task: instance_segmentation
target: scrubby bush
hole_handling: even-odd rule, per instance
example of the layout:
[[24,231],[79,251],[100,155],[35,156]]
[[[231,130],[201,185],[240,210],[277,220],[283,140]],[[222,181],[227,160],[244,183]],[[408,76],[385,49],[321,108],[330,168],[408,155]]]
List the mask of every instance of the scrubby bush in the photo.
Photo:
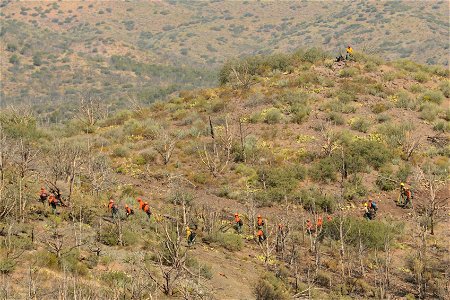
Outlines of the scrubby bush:
[[428,90],[420,97],[421,101],[426,102],[431,102],[439,105],[443,102],[444,98],[444,97],[443,93],[439,90]]
[[363,177],[355,174],[349,178],[349,180],[344,183],[344,198],[348,200],[353,200],[366,195],[367,194],[367,190],[363,183]]
[[420,83],[424,83],[428,81],[429,81],[430,78],[428,74],[423,72],[418,72],[413,75],[414,80],[415,80]]
[[343,125],[345,121],[343,115],[340,113],[335,112],[331,112],[326,116],[326,120],[329,121],[335,125]]
[[0,273],[3,274],[9,274],[13,272],[15,268],[15,262],[11,259],[5,257],[5,258],[0,259]]
[[[390,222],[385,222],[376,220],[368,221],[360,217],[349,216],[344,221],[344,230],[346,234],[344,237],[346,243],[348,243],[356,247],[361,241],[364,246],[373,249],[377,249],[379,250],[384,249],[386,242],[391,243],[396,236],[401,232],[401,226]],[[328,237],[336,240],[340,240],[338,219],[334,219],[330,222],[325,222],[321,237]]]
[[282,118],[282,114],[280,110],[276,108],[270,108],[266,113],[265,118],[265,122],[269,124],[274,124],[279,123]]
[[340,77],[347,78],[352,77],[358,74],[359,73],[358,69],[357,69],[353,67],[348,67],[350,68],[347,68],[340,70],[339,75]]
[[401,91],[395,95],[396,99],[395,106],[398,108],[411,109],[411,110],[415,109],[416,105],[416,101],[405,91]]
[[311,111],[311,109],[309,106],[305,105],[296,104],[292,106],[291,105],[292,122],[299,124],[300,124],[306,121],[308,118]]
[[333,213],[335,208],[335,202],[332,197],[325,194],[319,189],[313,186],[307,189],[303,189],[298,192],[295,197],[295,201],[301,203],[305,210],[313,212],[326,212]]
[[336,180],[336,176],[337,168],[335,164],[335,162],[332,157],[327,157],[314,162],[313,164],[309,170],[308,174],[313,180],[328,183]]
[[[393,156],[392,150],[385,145],[381,142],[374,140],[363,138],[357,138],[350,141],[343,141],[345,146],[344,153],[344,158],[347,169],[347,171],[352,173],[361,172],[367,171],[367,167],[370,166],[376,169],[380,168],[382,166],[390,160]],[[340,160],[341,158],[336,154],[335,160]]]
[[433,125],[433,129],[436,131],[445,133],[446,132],[450,132],[450,122],[443,120],[439,120]]
[[113,151],[113,155],[116,157],[127,157],[129,153],[129,148],[125,146],[117,146]]
[[254,292],[257,300],[287,300],[290,298],[286,287],[281,279],[279,279],[271,274],[267,273],[260,277],[255,287]]
[[241,236],[236,234],[230,233],[215,232],[207,235],[202,239],[204,243],[211,244],[217,244],[226,249],[230,251],[240,251],[243,247],[243,243],[242,238]]
[[350,124],[351,128],[352,129],[357,131],[366,133],[370,127],[371,126],[371,122],[366,119],[367,118],[360,118],[352,119]]
[[433,103],[423,103],[420,107],[420,118],[422,119],[430,122],[434,121],[440,112],[440,107]]
[[377,102],[371,106],[371,111],[376,114],[378,114],[387,111],[390,107],[391,106],[387,104],[382,102]]
[[440,91],[442,92],[445,97],[450,98],[450,81],[448,80],[441,82],[439,86]]

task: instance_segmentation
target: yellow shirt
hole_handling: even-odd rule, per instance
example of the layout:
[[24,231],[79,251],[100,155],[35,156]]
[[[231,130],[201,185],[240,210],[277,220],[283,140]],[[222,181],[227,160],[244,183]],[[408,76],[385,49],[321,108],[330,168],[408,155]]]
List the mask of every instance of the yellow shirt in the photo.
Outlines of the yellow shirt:
[[352,54],[353,50],[351,47],[348,47],[347,49],[347,53],[350,54]]

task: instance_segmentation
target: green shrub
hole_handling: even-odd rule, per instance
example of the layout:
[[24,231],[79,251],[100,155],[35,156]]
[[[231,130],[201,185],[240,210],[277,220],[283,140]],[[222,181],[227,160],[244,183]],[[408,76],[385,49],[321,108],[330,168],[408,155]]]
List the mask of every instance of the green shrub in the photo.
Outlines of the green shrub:
[[61,267],[62,267],[66,270],[72,273],[83,276],[88,274],[88,269],[86,265],[78,258],[80,258],[79,251],[71,251],[71,252],[63,256],[61,263]]
[[444,98],[444,94],[439,90],[427,90],[421,97],[421,101],[426,102],[431,102],[439,105],[443,102]]
[[390,105],[387,104],[382,102],[377,102],[371,106],[371,111],[376,114],[378,114],[386,111],[390,109]]
[[108,286],[126,286],[126,284],[130,283],[131,279],[131,277],[126,273],[122,271],[109,271],[104,273],[100,275],[101,280],[105,282]]
[[356,100],[356,98],[355,94],[347,92],[339,92],[337,95],[338,100],[343,103],[348,103]]
[[423,85],[419,84],[414,84],[410,86],[410,91],[415,94],[423,92],[425,89]]
[[279,279],[272,274],[266,273],[260,277],[255,287],[254,292],[257,300],[286,300],[290,299],[287,289],[283,281]]
[[415,80],[420,83],[424,83],[430,80],[430,78],[428,74],[423,72],[418,72],[413,75],[414,80]]
[[443,120],[439,120],[433,125],[433,129],[436,131],[445,133],[446,132],[450,132],[450,122]]
[[238,251],[242,250],[243,246],[242,236],[232,233],[227,233],[218,232],[210,234],[209,234],[202,238],[202,241],[208,244],[214,243],[212,244],[217,244],[226,249],[230,251]]
[[409,95],[406,91],[402,91],[396,94],[397,101],[395,103],[396,107],[398,108],[409,109],[414,110],[416,107],[416,101],[412,98]]
[[5,258],[0,259],[0,273],[3,274],[9,274],[13,272],[15,268],[16,264],[12,259],[8,258],[5,257]]
[[371,126],[371,122],[366,119],[361,117],[362,118],[357,118],[351,121],[351,129],[361,132],[362,132],[366,133]]
[[333,198],[325,194],[319,189],[313,186],[307,189],[302,189],[295,197],[296,202],[301,203],[304,209],[314,213],[317,212],[326,212],[333,213],[335,209],[335,202]]
[[314,162],[308,173],[311,178],[315,181],[318,181],[327,183],[332,182],[336,180],[336,176],[337,168],[335,164],[335,162],[331,157],[327,157]]
[[113,151],[113,155],[116,157],[127,157],[129,153],[129,149],[125,146],[117,146]]
[[[392,159],[393,155],[392,150],[382,143],[378,141],[362,138],[358,138],[350,141],[343,141],[345,147],[344,152],[344,158],[347,168],[347,172],[351,173],[362,172],[366,172],[368,166],[378,169],[390,160]],[[335,160],[340,161],[341,159],[338,154],[335,154]]]
[[353,67],[347,67],[349,68],[345,68],[341,70],[340,69],[339,75],[340,77],[347,78],[352,77],[358,74],[359,72],[359,70]]
[[420,107],[420,118],[427,121],[431,122],[434,121],[440,112],[440,107],[433,103],[423,103]]
[[380,169],[379,175],[377,177],[376,181],[376,185],[383,191],[391,191],[397,188],[398,184],[396,183],[394,178],[392,178],[393,173],[392,168],[391,166],[387,166]]
[[349,178],[349,180],[344,183],[344,198],[347,200],[354,200],[360,197],[367,195],[367,190],[364,185],[363,182],[363,177],[355,174]]
[[275,124],[279,123],[282,117],[282,114],[280,110],[276,108],[270,108],[266,113],[265,118],[265,122],[269,124]]
[[329,288],[331,284],[332,280],[332,275],[330,272],[322,271],[324,270],[319,270],[315,278],[315,282],[319,285],[323,287]]
[[343,125],[345,121],[343,115],[339,113],[335,112],[331,112],[326,116],[326,120],[329,121],[335,125]]
[[39,266],[52,269],[56,269],[58,266],[58,260],[56,256],[56,255],[45,250],[41,250],[37,252],[36,252],[34,256],[38,265]]
[[384,136],[384,138],[388,144],[392,147],[397,147],[404,142],[406,137],[406,133],[413,130],[415,128],[413,124],[409,122],[401,123],[400,124],[396,123],[389,122],[381,125],[377,128],[376,132]]
[[445,97],[450,98],[450,81],[448,80],[441,82],[439,86],[440,91],[442,92]]
[[[361,241],[364,246],[370,249],[376,249],[380,250],[385,248],[385,242],[391,243],[396,236],[401,232],[402,228],[397,224],[375,220],[368,221],[361,217],[357,216],[349,216],[344,221],[343,227],[346,234],[344,238],[346,243],[348,243],[356,247],[359,243]],[[321,237],[327,236],[335,240],[340,240],[339,229],[339,220],[336,218],[329,222],[325,222]]]
[[110,246],[118,245],[119,233],[116,226],[112,225],[105,225],[99,233],[98,238],[99,242],[103,243],[105,245]]
[[308,118],[311,111],[311,109],[310,107],[305,105],[296,104],[292,106],[291,105],[292,122],[299,124],[300,124],[306,121]]

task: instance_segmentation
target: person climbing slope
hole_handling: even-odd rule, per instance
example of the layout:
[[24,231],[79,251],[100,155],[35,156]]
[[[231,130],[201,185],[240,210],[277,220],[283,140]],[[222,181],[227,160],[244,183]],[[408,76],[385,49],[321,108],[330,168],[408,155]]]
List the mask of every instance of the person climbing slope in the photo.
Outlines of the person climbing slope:
[[117,216],[118,210],[117,206],[112,198],[110,198],[108,206],[108,209],[111,213],[112,218],[115,218]]
[[148,218],[151,218],[152,213],[149,205],[148,202],[144,202],[143,207],[143,211],[147,214]]
[[240,218],[238,213],[235,213],[234,217],[235,225],[236,232],[239,234],[242,233],[243,222],[241,218]]
[[265,231],[264,230],[265,223],[260,214],[259,216],[258,214],[257,218],[257,222],[256,226],[257,232],[258,241],[261,243],[262,242],[266,239]]
[[351,46],[349,45],[348,44],[346,51],[346,60],[348,60],[352,58],[353,56],[353,50]]
[[46,201],[48,197],[48,194],[45,188],[46,187],[41,187],[40,191],[39,196],[40,201],[44,204]]
[[126,216],[128,217],[133,214],[134,214],[134,210],[127,205],[129,204],[125,204],[125,208]]
[[50,196],[48,198],[48,202],[49,204],[52,208],[52,212],[53,214],[57,214],[57,212],[56,207],[58,203],[58,201],[55,196],[54,194],[50,194]]

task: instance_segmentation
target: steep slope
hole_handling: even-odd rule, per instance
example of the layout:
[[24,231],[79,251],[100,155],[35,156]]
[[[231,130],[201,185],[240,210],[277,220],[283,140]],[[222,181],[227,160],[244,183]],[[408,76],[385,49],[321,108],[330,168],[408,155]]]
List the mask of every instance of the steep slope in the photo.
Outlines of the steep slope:
[[[8,211],[11,202],[13,209],[1,219],[1,272],[6,274],[1,292],[15,298],[32,297],[53,299],[62,294],[69,298],[140,299],[171,296],[192,299],[283,299],[309,297],[316,299],[392,297],[445,298],[447,293],[448,226],[449,108],[450,89],[447,70],[406,61],[385,62],[356,52],[354,60],[336,63],[320,50],[312,49],[291,54],[250,58],[225,65],[221,72],[222,85],[214,88],[181,92],[169,100],[118,112],[87,127],[82,115],[65,125],[38,127],[30,115],[6,110],[0,116],[6,154],[1,211]],[[51,216],[49,208],[35,201],[39,185],[60,188],[68,207],[58,207],[59,215]],[[404,182],[414,190],[413,210],[396,206],[399,182]],[[362,201],[373,198],[380,206],[375,220],[364,220]],[[424,209],[430,209],[430,183],[436,188],[433,236],[423,224],[431,222]],[[259,213],[264,217],[267,239],[263,244],[256,243],[255,218]],[[305,226],[308,219],[315,223],[320,215],[325,221],[319,235],[309,234]],[[150,220],[138,209],[136,199],[140,196],[150,203],[153,214]],[[197,227],[196,245],[187,248],[184,226]],[[119,206],[121,218],[113,220],[106,208],[110,196]],[[233,214],[237,211],[244,221],[243,234],[236,234],[232,227]],[[34,155],[21,178],[23,148]],[[136,213],[126,219],[123,208],[125,204],[132,206]],[[286,234],[283,252],[278,243],[281,237],[279,223]],[[345,233],[342,247],[339,236],[340,219]],[[420,288],[426,279],[427,289]]]

